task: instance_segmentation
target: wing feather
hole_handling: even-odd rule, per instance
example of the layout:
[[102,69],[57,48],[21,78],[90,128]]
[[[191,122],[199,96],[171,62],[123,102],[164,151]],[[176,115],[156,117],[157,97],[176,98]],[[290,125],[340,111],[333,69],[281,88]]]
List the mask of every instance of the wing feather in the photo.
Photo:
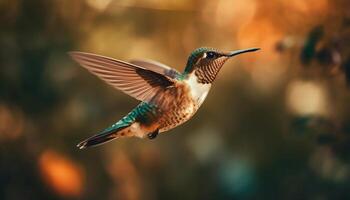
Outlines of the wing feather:
[[177,70],[170,67],[162,63],[156,61],[150,60],[144,59],[146,60],[134,60],[130,61],[130,63],[137,65],[156,72],[170,77],[175,79],[176,78],[180,76],[180,74]]
[[140,66],[111,58],[94,54],[81,52],[70,52],[70,54],[74,60],[76,60],[82,67],[86,68],[90,72],[114,87],[135,98],[141,101],[150,102],[153,97],[159,92],[172,85],[173,85],[176,80],[171,77],[166,75],[167,70],[173,70],[170,68],[158,68],[154,66],[149,68]]

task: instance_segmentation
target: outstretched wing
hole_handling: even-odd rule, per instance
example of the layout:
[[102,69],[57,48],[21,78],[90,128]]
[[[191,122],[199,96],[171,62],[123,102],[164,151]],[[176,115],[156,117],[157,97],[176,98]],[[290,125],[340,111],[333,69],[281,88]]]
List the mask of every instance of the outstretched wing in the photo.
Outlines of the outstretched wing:
[[82,66],[106,82],[114,87],[135,98],[141,101],[148,102],[154,97],[154,95],[168,87],[172,86],[175,80],[165,75],[146,68],[111,58],[94,54],[81,52],[71,52],[68,54]]
[[175,79],[180,76],[180,74],[177,70],[170,67],[166,65],[156,61],[146,59],[144,60],[133,60],[129,62],[132,63],[132,64],[143,67],[150,70],[170,77],[174,79]]

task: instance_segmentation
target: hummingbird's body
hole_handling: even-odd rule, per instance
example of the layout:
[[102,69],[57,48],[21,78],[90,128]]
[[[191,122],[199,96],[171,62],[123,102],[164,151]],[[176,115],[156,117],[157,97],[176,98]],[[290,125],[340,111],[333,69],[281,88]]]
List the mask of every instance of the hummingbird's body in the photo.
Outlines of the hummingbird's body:
[[258,50],[257,48],[224,53],[210,48],[199,48],[194,51],[189,58],[184,72],[180,73],[173,69],[157,62],[151,61],[136,61],[128,63],[110,58],[87,53],[77,52],[72,52],[71,55],[76,60],[84,67],[111,85],[134,97],[142,102],[128,114],[119,121],[100,133],[78,144],[79,149],[100,144],[116,138],[136,136],[142,138],[147,137],[151,139],[155,138],[159,133],[167,131],[189,120],[197,111],[204,101],[218,72],[227,59],[238,54]]
[[163,132],[171,129],[187,121],[194,115],[205,99],[210,89],[211,84],[207,84],[203,85],[192,81],[194,76],[195,75],[189,75],[190,78],[188,78],[185,80],[178,80],[174,87],[168,88],[164,93],[160,93],[155,96],[155,101],[159,110],[155,123],[159,125],[159,132]]

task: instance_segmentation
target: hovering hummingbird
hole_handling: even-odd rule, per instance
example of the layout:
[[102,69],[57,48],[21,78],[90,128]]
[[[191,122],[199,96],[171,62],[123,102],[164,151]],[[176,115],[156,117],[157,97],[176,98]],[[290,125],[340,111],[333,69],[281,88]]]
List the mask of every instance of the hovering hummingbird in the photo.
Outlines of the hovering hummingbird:
[[101,144],[117,138],[137,136],[135,137],[154,139],[159,133],[167,131],[189,120],[196,112],[205,100],[213,82],[224,63],[230,58],[236,55],[248,52],[259,50],[259,48],[252,48],[228,52],[224,52],[211,48],[202,47],[193,51],[190,55],[183,73],[180,73],[176,70],[158,62],[149,60],[136,60],[129,63],[111,58],[94,54],[81,52],[72,52],[68,53],[82,66],[112,86],[135,98],[141,102],[137,107],[119,121],[97,134],[88,138],[77,145],[80,149]]

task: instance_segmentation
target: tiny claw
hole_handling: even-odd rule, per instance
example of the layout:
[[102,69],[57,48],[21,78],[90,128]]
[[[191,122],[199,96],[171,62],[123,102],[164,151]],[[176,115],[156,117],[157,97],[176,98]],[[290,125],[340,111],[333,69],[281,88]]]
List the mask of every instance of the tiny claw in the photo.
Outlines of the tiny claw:
[[148,134],[147,137],[150,139],[155,139],[157,136],[159,132],[158,128],[157,130],[153,132]]

